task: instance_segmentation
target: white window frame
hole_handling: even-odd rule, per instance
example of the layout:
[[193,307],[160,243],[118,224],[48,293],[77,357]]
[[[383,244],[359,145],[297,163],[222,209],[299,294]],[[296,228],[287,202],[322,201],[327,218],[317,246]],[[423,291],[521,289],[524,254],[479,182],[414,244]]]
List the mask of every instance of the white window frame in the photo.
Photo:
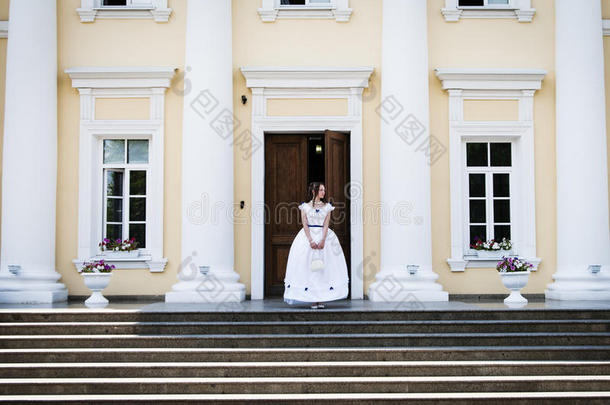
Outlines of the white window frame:
[[[534,94],[541,86],[541,82],[547,71],[536,69],[435,69],[436,75],[442,83],[442,88],[449,92],[450,209],[451,215],[451,257],[446,260],[453,272],[463,272],[467,268],[495,268],[496,260],[477,258],[465,245],[465,225],[468,218],[464,200],[465,189],[468,185],[465,181],[465,142],[512,142],[512,163],[511,218],[511,239],[513,243],[513,254],[518,255],[533,264],[535,272],[541,259],[536,256],[536,245],[534,147],[534,128],[533,113]],[[516,100],[518,104],[518,119],[514,121],[464,121],[463,105],[465,100]]]
[[[140,256],[136,258],[114,259],[105,259],[120,269],[147,268],[152,272],[163,272],[168,259],[163,257],[164,145],[164,107],[165,93],[175,72],[175,68],[161,67],[78,67],[65,70],[72,80],[72,87],[79,89],[80,97],[79,172],[78,257],[72,261],[78,269],[82,266],[82,262],[102,258],[102,253],[98,245],[101,240],[103,220],[103,210],[104,178],[100,175],[103,171],[103,140],[109,138],[132,139],[149,139],[149,170],[147,180],[147,217],[148,223],[146,247],[140,251]],[[150,117],[145,120],[95,120],[95,99],[108,98],[141,98],[146,96],[150,101]]]
[[[469,174],[485,174],[485,185],[486,197],[477,197],[477,199],[485,199],[486,211],[486,240],[493,239],[488,229],[493,229],[494,224],[493,209],[493,199],[508,199],[510,202],[510,216],[511,238],[512,239],[514,228],[515,205],[513,191],[515,189],[514,178],[514,156],[515,146],[511,140],[500,141],[492,138],[479,137],[472,139],[464,137],[462,144],[462,156],[463,168],[462,191],[464,206],[464,211],[463,215],[464,221],[463,234],[464,251],[466,255],[476,255],[476,251],[470,248],[470,221],[469,202],[470,198],[469,193]],[[489,166],[485,167],[479,166],[467,166],[467,161],[466,144],[470,142],[491,143],[506,142],[511,144],[511,166]],[[493,193],[493,174],[498,173],[509,173],[509,197],[494,198]],[[490,159],[489,146],[488,147],[488,160]]]
[[349,6],[349,0],[330,0],[328,4],[285,5],[281,5],[281,0],[261,0],[261,8],[257,9],[262,22],[273,22],[277,19],[334,19],[338,22],[348,22],[353,11]]
[[93,22],[97,19],[153,19],[155,22],[162,23],[168,22],[172,9],[167,7],[167,0],[127,0],[127,6],[103,6],[103,0],[81,0],[81,7],[76,10],[81,19],[81,22]]
[[[136,138],[125,138],[118,136],[109,136],[101,139],[102,147],[102,231],[100,239],[106,237],[107,213],[106,202],[108,198],[118,198],[116,197],[107,195],[107,179],[106,175],[107,170],[119,171],[123,173],[123,182],[122,189],[124,194],[120,197],[123,200],[121,221],[122,229],[121,241],[128,238],[128,234],[127,230],[132,223],[144,223],[146,227],[145,241],[147,246],[150,236],[150,211],[153,207],[150,198],[150,175],[151,171],[150,150],[150,137]],[[103,163],[103,144],[105,140],[113,140],[111,139],[125,140],[125,158],[127,158],[128,140],[147,140],[149,145],[148,149],[149,153],[148,163]],[[144,197],[146,202],[145,213],[146,211],[146,217],[144,221],[133,221],[129,220],[130,214],[130,198],[134,197],[131,193],[130,183],[129,179],[132,171],[146,171],[146,186],[145,195],[137,195],[136,197]],[[142,252],[146,252],[146,248],[137,248]]]
[[441,9],[441,12],[447,22],[457,22],[461,18],[495,19],[498,18],[509,18],[516,19],[520,22],[531,22],[536,10],[531,7],[531,0],[509,0],[509,4],[505,5],[487,4],[489,0],[484,0],[485,6],[459,6],[459,0],[445,0],[445,7]]

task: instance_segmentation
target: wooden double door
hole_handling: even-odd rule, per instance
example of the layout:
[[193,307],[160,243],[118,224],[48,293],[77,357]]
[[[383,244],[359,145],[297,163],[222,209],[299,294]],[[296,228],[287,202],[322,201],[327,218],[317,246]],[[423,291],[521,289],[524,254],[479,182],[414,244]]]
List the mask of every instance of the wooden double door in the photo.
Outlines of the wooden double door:
[[331,213],[330,228],[337,234],[346,259],[350,276],[350,206],[348,185],[349,179],[349,133],[326,130],[324,133],[311,134],[265,134],[265,296],[282,296],[284,292],[284,280],[288,256],[291,244],[302,227],[301,212],[298,207],[302,202],[312,200],[307,196],[308,184],[314,181],[320,181],[324,183],[326,191],[326,198],[336,208]]

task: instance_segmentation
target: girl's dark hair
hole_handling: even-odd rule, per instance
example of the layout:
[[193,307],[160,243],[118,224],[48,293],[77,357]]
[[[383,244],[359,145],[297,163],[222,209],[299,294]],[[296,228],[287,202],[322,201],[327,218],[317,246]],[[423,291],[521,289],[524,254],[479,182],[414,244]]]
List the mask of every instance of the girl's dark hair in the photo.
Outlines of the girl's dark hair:
[[[320,182],[311,182],[308,187],[308,196],[306,200],[307,201],[313,200],[318,193],[320,185],[324,185],[324,183]],[[324,197],[319,200],[323,202],[327,203],[326,193]],[[315,192],[315,194],[312,193]]]

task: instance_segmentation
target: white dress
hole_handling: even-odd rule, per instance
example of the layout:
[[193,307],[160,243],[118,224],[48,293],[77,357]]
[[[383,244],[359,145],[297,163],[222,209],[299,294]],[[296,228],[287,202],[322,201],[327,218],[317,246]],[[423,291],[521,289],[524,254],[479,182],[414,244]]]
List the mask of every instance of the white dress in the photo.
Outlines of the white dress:
[[[311,247],[304,229],[302,227],[293,241],[289,252],[284,283],[285,281],[284,301],[289,304],[305,304],[343,299],[347,298],[349,279],[346,261],[338,237],[329,227],[325,241],[324,248],[320,250],[324,264],[324,268],[317,271],[311,271],[312,256],[315,252]],[[322,239],[324,222],[326,215],[336,208],[329,203],[322,207],[317,209],[312,208],[308,203],[303,202],[298,208],[305,211],[311,237],[317,243]]]

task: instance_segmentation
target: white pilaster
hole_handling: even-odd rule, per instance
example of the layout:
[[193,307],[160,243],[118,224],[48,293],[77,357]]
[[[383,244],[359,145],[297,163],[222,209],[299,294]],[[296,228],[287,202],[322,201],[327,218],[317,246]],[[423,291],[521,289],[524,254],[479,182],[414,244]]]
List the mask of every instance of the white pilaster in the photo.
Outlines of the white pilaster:
[[[563,0],[556,2],[556,128],[557,200],[557,270],[553,277],[554,283],[548,285],[545,295],[547,299],[568,300],[610,300],[610,241],[609,228],[605,101],[604,78],[604,60],[600,1]],[[594,275],[587,268],[595,264],[602,265],[602,271]]]
[[[57,142],[57,46],[56,1],[52,0],[10,1],[9,37],[7,54],[6,92],[2,171],[2,239],[0,273],[0,303],[49,303],[67,300],[67,288],[57,281],[62,277],[55,270]],[[8,271],[11,265],[21,266],[18,276]]]
[[[245,285],[238,282],[239,276],[234,270],[233,209],[233,121],[232,86],[232,30],[231,1],[221,0],[189,0],[187,4],[185,94],[183,124],[182,187],[182,265],[178,276],[180,280],[166,295],[166,302],[232,302],[245,300]],[[210,266],[209,274],[204,275],[199,272],[199,266]]]
[[[432,271],[431,232],[430,166],[434,159],[430,147],[431,140],[429,131],[427,21],[425,0],[383,0],[382,64],[381,105],[380,185],[383,217],[381,224],[381,268],[374,283],[369,286],[368,296],[371,301],[400,301],[416,299],[420,301],[448,301],[448,295],[436,281],[439,276]],[[420,265],[416,275],[409,275],[406,264]]]

